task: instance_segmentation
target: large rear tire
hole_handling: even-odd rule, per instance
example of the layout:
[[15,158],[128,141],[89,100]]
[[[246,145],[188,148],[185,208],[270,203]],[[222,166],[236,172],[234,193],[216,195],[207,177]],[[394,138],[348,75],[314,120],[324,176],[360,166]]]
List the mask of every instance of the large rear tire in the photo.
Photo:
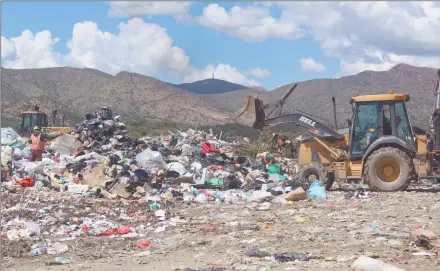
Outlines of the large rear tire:
[[364,174],[363,179],[365,184],[366,184],[374,191],[388,192],[401,191],[405,190],[411,182],[413,177],[414,167],[412,160],[405,152],[399,149],[391,147],[385,147],[387,148],[378,149],[370,155],[365,163]]
[[[322,185],[326,186],[326,190],[327,188],[327,173],[325,169],[321,164],[317,163],[311,163],[313,164],[306,165],[300,169],[298,176],[298,180],[303,188],[303,189],[307,190],[313,181],[312,176],[313,175],[319,180]],[[330,183],[333,184],[333,182]]]

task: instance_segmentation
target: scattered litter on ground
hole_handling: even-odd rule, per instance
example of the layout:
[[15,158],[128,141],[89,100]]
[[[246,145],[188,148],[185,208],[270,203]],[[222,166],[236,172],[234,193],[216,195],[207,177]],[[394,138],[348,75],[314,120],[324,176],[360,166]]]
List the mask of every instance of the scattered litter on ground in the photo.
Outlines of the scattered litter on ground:
[[[434,210],[439,206],[434,196],[404,192],[386,196],[359,189],[352,191],[327,191],[317,179],[306,187],[297,182],[298,165],[296,160],[266,153],[246,158],[235,153],[241,142],[221,140],[212,134],[194,129],[172,132],[166,137],[133,139],[129,137],[127,129],[120,119],[104,120],[89,118],[76,126],[73,133],[60,136],[48,146],[40,162],[29,162],[30,150],[25,140],[9,128],[2,128],[2,180],[0,188],[2,200],[1,237],[3,241],[2,254],[7,264],[27,264],[26,270],[34,269],[36,258],[39,265],[65,265],[110,263],[117,266],[133,256],[137,259],[134,264],[165,270],[159,263],[175,261],[166,267],[183,266],[179,270],[271,270],[278,266],[284,270],[343,270],[356,260],[356,253],[369,249],[374,250],[368,256],[378,255],[385,261],[398,265],[425,266],[427,270],[436,264],[434,259],[440,246],[437,235],[424,226],[435,229],[440,218]],[[371,270],[367,265],[379,263],[360,257],[353,270]],[[404,250],[404,257],[396,252]],[[208,266],[201,268],[188,268],[194,266]]]

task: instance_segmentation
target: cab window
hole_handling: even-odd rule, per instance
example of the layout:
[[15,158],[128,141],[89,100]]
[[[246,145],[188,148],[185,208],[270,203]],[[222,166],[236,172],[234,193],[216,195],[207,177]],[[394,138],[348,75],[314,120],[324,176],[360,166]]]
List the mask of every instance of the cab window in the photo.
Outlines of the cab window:
[[36,114],[32,114],[31,117],[31,128],[32,128],[38,125],[38,115]]
[[382,127],[383,134],[384,136],[388,136],[392,135],[392,127],[391,114],[390,105],[388,104],[383,104],[382,108],[383,116],[383,129]]
[[30,128],[31,124],[31,116],[29,115],[25,115],[24,113],[23,118],[23,127],[26,128]]
[[379,103],[364,103],[356,105],[356,116],[354,126],[352,141],[352,154],[356,156],[363,155],[370,144],[375,141],[378,137],[378,129],[380,125],[379,120]]
[[397,137],[405,141],[410,145],[414,145],[413,135],[411,130],[407,113],[405,106],[403,102],[400,102],[395,104],[395,118]]

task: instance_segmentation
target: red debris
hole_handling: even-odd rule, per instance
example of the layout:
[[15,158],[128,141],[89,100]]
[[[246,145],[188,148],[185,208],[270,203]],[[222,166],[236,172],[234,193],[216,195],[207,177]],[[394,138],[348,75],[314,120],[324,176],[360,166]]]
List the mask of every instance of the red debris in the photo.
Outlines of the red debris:
[[200,230],[205,231],[212,231],[216,229],[216,227],[210,224],[205,226],[201,228],[200,229]]
[[117,231],[113,229],[111,230],[109,230],[101,233],[100,235],[103,236],[110,236],[114,235]]
[[117,228],[117,232],[122,235],[125,234],[129,233],[131,230],[130,226],[122,226],[124,227]]
[[137,242],[136,247],[142,249],[147,248],[152,244],[148,241],[142,241],[138,243]]

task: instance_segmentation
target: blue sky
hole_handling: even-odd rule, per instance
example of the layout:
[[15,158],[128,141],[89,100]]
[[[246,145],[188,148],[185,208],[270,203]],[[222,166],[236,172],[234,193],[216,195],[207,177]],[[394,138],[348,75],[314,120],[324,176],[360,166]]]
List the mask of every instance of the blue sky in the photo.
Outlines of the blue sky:
[[[68,3],[46,2],[34,2],[24,3],[2,2],[2,65],[11,68],[32,68],[56,66],[91,66],[110,73],[128,69],[174,83],[202,79],[210,74],[208,66],[212,66],[216,77],[245,84],[253,81],[268,89],[296,81],[303,81],[318,78],[333,78],[340,75],[354,74],[365,69],[385,70],[400,62],[430,66],[436,65],[435,56],[423,56],[422,62],[416,58],[424,52],[411,51],[406,55],[400,55],[390,50],[393,40],[391,33],[398,31],[395,27],[374,33],[363,33],[363,27],[382,29],[383,24],[377,21],[376,14],[370,14],[358,22],[350,20],[359,10],[355,2],[353,7],[328,6],[326,15],[329,25],[308,22],[314,18],[324,18],[315,8],[299,2],[302,6],[272,5],[249,3],[192,3],[187,10],[183,7],[177,11],[170,2],[168,8],[162,5],[155,7],[135,8],[128,2],[122,6],[112,6],[104,2],[74,2]],[[125,24],[134,18],[140,18],[146,24],[152,24],[165,28],[172,45],[163,50],[172,51],[171,47],[176,46],[183,50],[178,57],[171,57],[172,52],[158,58],[157,53],[144,52],[143,60],[137,60],[136,54],[120,50],[112,52],[112,48],[120,48],[113,44],[114,40],[97,34],[97,38],[85,36],[73,39],[73,29],[76,24],[88,21],[96,23],[99,31],[118,35],[120,22]],[[127,30],[123,36],[130,40],[146,39],[136,48],[132,43],[127,50],[137,51],[152,50],[164,43],[150,44],[156,33],[144,38],[142,32],[134,33],[137,24],[132,23],[132,30]],[[23,39],[30,48],[20,49],[20,43],[13,37],[21,37],[23,30],[30,30],[34,36]],[[42,45],[36,45],[36,34],[47,29],[52,35],[38,38]],[[220,23],[221,7],[231,17]],[[264,77],[251,72],[254,67],[267,72]],[[189,61],[185,64],[178,63],[180,56],[188,57]],[[387,37],[387,45],[376,40],[382,35]],[[120,35],[117,40],[123,49],[126,43]],[[68,40],[75,40],[74,50],[67,46]],[[437,41],[428,40],[425,44],[432,46],[438,45]],[[388,8],[381,6],[385,12],[393,13],[391,4]],[[117,16],[109,14],[111,8],[121,13]],[[190,19],[178,19],[185,11]],[[47,40],[60,39],[52,47]],[[93,45],[84,46],[88,39],[95,41]],[[235,16],[230,9],[240,7]],[[296,15],[289,18],[289,11],[295,11]],[[48,59],[40,59],[35,55],[45,55]],[[210,14],[204,14],[208,7],[212,8]],[[157,68],[146,62],[157,62]],[[108,48],[105,53],[99,51],[103,47]],[[408,39],[415,39],[418,37],[402,37]],[[293,37],[300,32],[302,37]],[[135,7],[139,7],[139,3],[132,3]],[[109,65],[119,67],[112,70]],[[402,10],[408,7],[399,6]]]

